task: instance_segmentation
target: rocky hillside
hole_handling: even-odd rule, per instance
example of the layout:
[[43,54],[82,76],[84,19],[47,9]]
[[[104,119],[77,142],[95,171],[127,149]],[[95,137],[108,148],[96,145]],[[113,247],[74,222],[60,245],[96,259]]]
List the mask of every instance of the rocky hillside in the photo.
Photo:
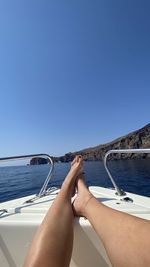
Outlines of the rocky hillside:
[[[109,143],[90,148],[84,149],[83,150],[71,153],[68,153],[63,156],[56,158],[53,159],[56,161],[67,162],[72,160],[76,154],[80,154],[83,156],[84,160],[94,161],[98,160],[102,160],[105,154],[108,150],[114,149],[118,149],[139,148],[150,148],[150,122],[149,124],[142,128],[119,138]],[[140,154],[127,154],[119,155],[121,154],[111,155],[111,159],[124,158],[133,158],[146,157],[150,157],[150,154],[138,155]]]

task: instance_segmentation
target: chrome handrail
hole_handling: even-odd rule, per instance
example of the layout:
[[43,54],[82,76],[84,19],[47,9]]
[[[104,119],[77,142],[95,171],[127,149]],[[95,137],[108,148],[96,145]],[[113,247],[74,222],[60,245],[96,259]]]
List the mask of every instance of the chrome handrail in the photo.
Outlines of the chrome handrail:
[[0,158],[0,162],[14,161],[19,159],[23,160],[24,159],[30,159],[36,157],[40,157],[48,159],[48,160],[51,165],[51,167],[47,176],[41,189],[40,188],[40,192],[38,193],[36,198],[39,198],[45,195],[46,193],[48,184],[52,176],[54,168],[54,164],[52,159],[51,158],[48,154],[32,154],[30,155],[26,155],[16,156],[6,157]]
[[104,166],[109,177],[113,185],[116,190],[116,194],[120,196],[126,195],[126,194],[123,190],[119,188],[114,180],[114,179],[111,174],[108,168],[107,163],[107,158],[110,154],[114,153],[112,154],[119,154],[117,153],[121,154],[126,153],[132,154],[130,153],[150,153],[150,149],[149,148],[147,149],[116,149],[107,151],[104,157]]

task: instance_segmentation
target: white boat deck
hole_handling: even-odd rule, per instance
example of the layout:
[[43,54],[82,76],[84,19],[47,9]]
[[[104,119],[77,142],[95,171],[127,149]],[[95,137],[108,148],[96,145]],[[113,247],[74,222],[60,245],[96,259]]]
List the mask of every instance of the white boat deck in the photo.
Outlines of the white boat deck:
[[[98,200],[108,207],[113,208],[120,211],[129,213],[130,214],[150,220],[150,198],[130,193],[127,193],[127,195],[121,197],[116,195],[114,190],[100,187],[92,186],[90,190]],[[35,195],[32,195],[25,197],[13,200],[6,202],[0,203],[0,210],[2,209],[6,209],[8,213],[3,214],[5,215],[0,216],[0,224],[4,221],[11,220],[17,220],[13,218],[16,216],[19,218],[20,217],[16,215],[22,214],[20,215],[26,214],[25,217],[29,217],[33,214],[39,218],[44,216],[51,205],[56,196],[59,191],[59,189],[49,195],[36,200],[32,203],[25,203],[26,201],[35,197]],[[133,201],[134,202],[127,202],[122,200],[126,197],[130,197]],[[35,216],[35,220],[36,222],[36,218]]]
[[[0,204],[0,210],[7,209],[7,214],[6,212],[0,215],[0,242],[1,246],[0,255],[0,266],[5,267],[21,267],[23,263],[27,250],[38,225],[41,223],[46,213],[59,191],[57,190],[49,195],[36,200],[32,203],[26,203],[24,202],[34,197],[33,195],[6,202]],[[71,267],[82,267],[84,266],[89,267],[93,266],[96,267],[100,266],[105,267],[111,266],[101,241],[95,233],[89,222],[86,218],[75,218],[75,235]],[[105,205],[120,211],[129,213],[135,216],[150,220],[150,198],[129,193],[125,196],[116,196],[115,191],[110,189],[98,187],[90,187],[91,192],[95,195],[95,197]],[[134,202],[126,202],[122,200],[125,197],[130,197]]]

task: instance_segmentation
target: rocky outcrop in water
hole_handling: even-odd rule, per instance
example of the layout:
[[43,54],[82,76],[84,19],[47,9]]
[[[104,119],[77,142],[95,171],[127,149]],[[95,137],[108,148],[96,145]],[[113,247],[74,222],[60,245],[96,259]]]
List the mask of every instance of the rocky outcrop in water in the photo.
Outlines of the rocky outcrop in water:
[[49,160],[48,162],[48,159],[39,157],[35,157],[30,160],[30,165],[35,165],[48,164]]
[[[115,149],[144,148],[150,148],[150,124],[149,124],[144,127],[138,130],[121,137],[109,143],[90,148],[85,149],[75,152],[72,153],[70,152],[61,157],[55,158],[56,161],[67,162],[72,160],[76,154],[80,154],[83,156],[84,160],[90,161],[103,160],[105,154],[108,150]],[[124,159],[133,158],[150,157],[150,154],[125,154],[119,155],[121,154],[114,154],[116,155],[111,155],[110,159],[111,159],[126,158]]]

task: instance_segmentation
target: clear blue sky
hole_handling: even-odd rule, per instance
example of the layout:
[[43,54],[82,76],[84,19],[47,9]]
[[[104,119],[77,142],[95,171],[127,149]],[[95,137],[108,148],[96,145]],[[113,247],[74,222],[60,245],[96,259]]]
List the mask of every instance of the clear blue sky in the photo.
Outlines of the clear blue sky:
[[107,142],[141,127],[150,122],[150,2],[142,0],[119,1],[96,0],[92,1],[84,0],[59,0],[0,0],[0,156],[14,155],[45,152],[54,155],[62,155],[67,152],[73,151]]

